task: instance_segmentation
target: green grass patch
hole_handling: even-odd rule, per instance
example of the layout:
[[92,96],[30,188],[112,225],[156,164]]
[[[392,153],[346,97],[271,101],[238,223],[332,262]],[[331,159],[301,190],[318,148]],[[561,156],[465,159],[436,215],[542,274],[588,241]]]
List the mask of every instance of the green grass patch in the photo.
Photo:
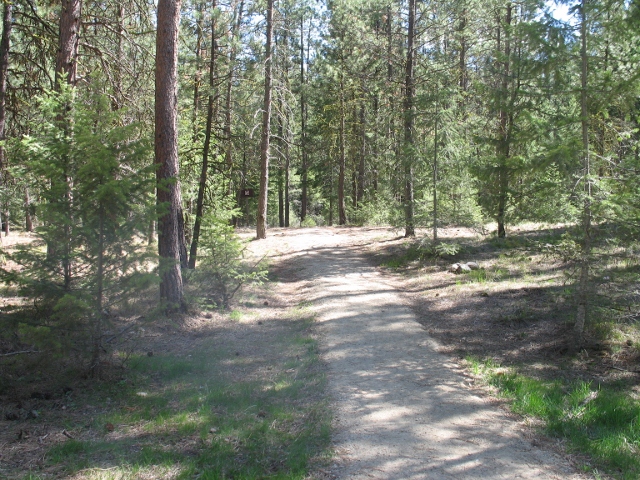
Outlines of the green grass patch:
[[597,467],[624,479],[637,479],[640,475],[640,402],[623,392],[603,387],[594,387],[591,383],[579,382],[568,385],[563,384],[560,380],[544,381],[524,376],[511,370],[500,368],[494,363],[468,359],[474,372],[482,377],[485,382],[497,388],[501,395],[511,400],[512,409],[519,414],[538,418],[544,421],[546,433],[566,439],[569,448],[589,455]]
[[[237,354],[234,345],[223,348],[204,345],[190,351],[188,357],[165,354],[143,355],[131,358],[127,377],[121,382],[101,387],[86,401],[108,406],[88,425],[68,425],[78,440],[70,439],[50,449],[47,455],[48,462],[70,475],[81,473],[82,477],[93,479],[151,477],[218,479],[226,478],[243,479],[268,478],[307,479],[311,462],[328,455],[330,439],[330,416],[324,396],[325,378],[319,363],[317,342],[308,335],[309,319],[290,320],[283,334],[270,340],[270,344],[254,351]],[[271,352],[266,362],[264,348]]]

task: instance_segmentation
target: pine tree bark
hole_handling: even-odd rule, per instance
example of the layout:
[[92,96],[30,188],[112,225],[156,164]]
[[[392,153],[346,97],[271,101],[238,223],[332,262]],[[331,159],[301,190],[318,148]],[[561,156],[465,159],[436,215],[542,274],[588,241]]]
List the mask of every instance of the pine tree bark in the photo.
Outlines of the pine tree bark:
[[360,118],[360,127],[361,145],[358,168],[357,189],[356,197],[357,201],[357,205],[360,205],[364,199],[365,181],[366,151],[366,116],[364,100],[363,100],[360,107],[359,120]]
[[301,223],[305,220],[308,209],[308,156],[306,150],[306,118],[307,110],[305,95],[305,72],[304,25],[304,17],[302,16],[300,28],[300,56],[301,60],[300,67],[300,82],[301,86],[300,93],[301,125],[301,182],[302,186],[301,199]]
[[433,241],[434,243],[438,241],[438,199],[437,195],[438,177],[438,150],[439,134],[438,130],[439,126],[439,103],[436,98],[436,108],[434,122],[434,152],[432,174],[433,192],[432,196],[433,210]]
[[[8,184],[8,177],[6,157],[6,153],[3,142],[5,140],[6,108],[7,77],[9,62],[10,41],[12,26],[12,12],[13,6],[11,2],[7,1],[3,3],[3,17],[2,21],[3,29],[2,37],[0,41],[0,189],[4,190]],[[3,224],[5,236],[8,236],[10,231],[9,222],[9,210],[8,205],[3,207]]]
[[181,245],[180,238],[184,239],[184,233],[181,229],[182,205],[179,177],[177,117],[177,86],[178,31],[180,16],[180,0],[159,0],[157,10],[156,62],[155,77],[155,152],[157,187],[157,203],[161,213],[158,222],[158,244],[161,266],[160,298],[167,303],[167,310],[184,310],[185,306],[181,265]]
[[339,139],[339,166],[338,189],[337,202],[338,200],[338,225],[346,225],[347,221],[346,215],[345,188],[346,163],[345,140],[345,119],[346,113],[345,109],[344,86],[344,74],[341,68],[340,75],[340,104]]
[[[510,113],[504,103],[499,113],[499,125],[497,153],[499,163],[498,170],[498,207],[497,211],[498,237],[502,238],[506,237],[505,219],[506,215],[508,198],[509,178],[507,163],[510,156]],[[504,43],[504,59],[501,87],[501,102],[506,102],[509,97],[509,88],[510,68],[511,46],[509,29],[512,21],[512,6],[510,3],[506,8]],[[498,38],[498,50],[500,50],[500,35]]]
[[414,100],[415,95],[414,74],[414,67],[415,51],[414,47],[415,33],[416,9],[416,0],[409,0],[409,13],[407,29],[407,53],[405,69],[405,88],[404,111],[404,137],[405,151],[404,166],[405,188],[404,208],[405,210],[405,237],[410,237],[415,236],[414,213],[414,187],[413,183],[414,153],[414,139],[413,135],[414,125]]
[[[78,0],[62,0],[59,23],[58,51],[56,56],[55,75],[55,87],[57,91],[61,91],[63,82],[73,88],[77,82],[77,64],[82,1]],[[52,179],[52,185],[60,181],[65,186],[63,195],[59,201],[59,207],[65,212],[59,212],[69,218],[62,229],[61,237],[56,241],[47,244],[49,256],[60,255],[63,273],[65,290],[71,290],[72,274],[71,247],[71,212],[73,199],[72,197],[68,166],[66,166],[61,179]],[[68,111],[72,107],[65,104],[63,112],[59,113],[56,120],[62,129],[67,131],[69,127]],[[64,162],[70,162],[67,157]]]
[[266,239],[268,197],[269,169],[270,137],[271,108],[272,90],[272,51],[273,29],[273,4],[274,0],[267,0],[266,25],[265,70],[265,77],[262,130],[261,155],[261,169],[256,232],[257,239]]

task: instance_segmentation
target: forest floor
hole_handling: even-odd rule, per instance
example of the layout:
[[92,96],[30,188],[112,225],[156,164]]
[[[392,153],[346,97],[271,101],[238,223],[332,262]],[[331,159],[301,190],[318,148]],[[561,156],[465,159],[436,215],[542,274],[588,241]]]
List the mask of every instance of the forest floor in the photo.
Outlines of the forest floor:
[[[283,439],[271,449],[259,445],[254,467],[265,472],[242,477],[261,478],[293,470],[283,462],[285,443],[304,437],[310,438],[312,478],[456,479],[461,478],[580,478],[588,458],[566,453],[560,441],[540,435],[536,422],[508,413],[505,403],[471,374],[466,358],[489,359],[539,378],[568,377],[605,384],[622,382],[638,396],[637,339],[619,337],[616,346],[595,336],[579,358],[564,356],[571,307],[563,283],[563,268],[557,261],[519,245],[491,243],[467,229],[442,229],[442,241],[461,245],[461,252],[452,259],[419,259],[413,241],[402,238],[401,231],[385,228],[315,228],[307,229],[270,229],[267,240],[248,242],[248,250],[257,259],[268,253],[271,282],[248,290],[230,312],[201,311],[179,318],[141,321],[120,346],[121,365],[106,372],[107,385],[96,389],[94,380],[50,379],[42,363],[30,366],[31,373],[14,381],[22,387],[0,392],[0,477],[21,478],[29,471],[33,478],[195,478],[210,461],[203,455],[207,449],[227,447],[232,462],[250,465],[249,440],[279,424]],[[482,274],[455,275],[446,271],[452,260],[480,262]],[[245,438],[224,423],[229,418],[256,426]],[[219,395],[202,396],[212,374],[221,386]],[[332,422],[331,446],[321,424]],[[234,388],[251,392],[243,404]],[[539,234],[525,229],[518,233],[519,239]],[[315,422],[321,427],[307,431],[301,426]],[[249,240],[254,232],[245,230],[240,235]],[[134,320],[124,318],[118,328]]]

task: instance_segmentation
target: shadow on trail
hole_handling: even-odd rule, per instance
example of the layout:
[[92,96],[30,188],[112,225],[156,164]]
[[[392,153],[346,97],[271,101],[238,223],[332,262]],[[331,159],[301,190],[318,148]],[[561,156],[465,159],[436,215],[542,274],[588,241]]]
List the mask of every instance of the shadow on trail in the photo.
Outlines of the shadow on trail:
[[[321,324],[327,333],[323,350],[331,372],[332,394],[339,410],[335,439],[339,452],[348,460],[339,473],[340,478],[430,479],[461,478],[513,478],[520,475],[524,478],[548,478],[550,460],[547,453],[536,450],[518,434],[515,427],[494,407],[475,394],[455,364],[446,357],[435,353],[435,346],[408,307],[404,306],[395,289],[385,283],[384,276],[368,262],[365,253],[365,245],[325,246],[294,252],[279,273],[279,281],[301,282],[313,286],[310,299],[318,310]],[[447,311],[438,311],[433,304],[434,313],[446,321]],[[473,308],[483,308],[481,298]]]

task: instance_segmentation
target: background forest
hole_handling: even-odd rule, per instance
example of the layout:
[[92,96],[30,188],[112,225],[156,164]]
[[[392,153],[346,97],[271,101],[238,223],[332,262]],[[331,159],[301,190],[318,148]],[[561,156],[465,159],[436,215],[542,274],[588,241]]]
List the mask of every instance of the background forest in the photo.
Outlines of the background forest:
[[[195,268],[199,245],[218,251],[234,237],[228,226],[258,225],[258,238],[268,225],[290,226],[386,224],[401,227],[410,238],[418,227],[428,227],[437,243],[439,226],[464,225],[485,233],[485,223],[496,222],[498,239],[506,236],[510,226],[521,221],[564,223],[577,226],[563,239],[566,254],[576,261],[576,330],[580,336],[587,318],[595,243],[603,239],[624,249],[635,249],[639,225],[640,8],[637,2],[597,1],[560,5],[531,1],[378,2],[353,0],[318,2],[185,1],[178,12],[179,40],[158,32],[157,41],[173,41],[178,60],[177,135],[178,162],[168,180],[154,180],[164,147],[151,148],[154,128],[154,84],[160,76],[154,52],[157,23],[154,3],[66,1],[60,6],[29,1],[4,2],[0,66],[0,198],[4,235],[14,228],[37,232],[37,241],[10,258],[21,267],[3,274],[42,315],[64,323],[92,316],[93,357],[99,356],[102,318],[109,308],[156,281],[154,253],[142,246],[154,242],[156,219],[176,210],[182,268]],[[181,187],[171,204],[159,199],[172,185]],[[37,326],[21,326],[23,334],[48,336]],[[262,273],[235,272],[240,282]],[[220,262],[205,254],[202,259],[220,271]],[[171,299],[165,283],[160,296]],[[227,291],[217,303],[228,304]]]

